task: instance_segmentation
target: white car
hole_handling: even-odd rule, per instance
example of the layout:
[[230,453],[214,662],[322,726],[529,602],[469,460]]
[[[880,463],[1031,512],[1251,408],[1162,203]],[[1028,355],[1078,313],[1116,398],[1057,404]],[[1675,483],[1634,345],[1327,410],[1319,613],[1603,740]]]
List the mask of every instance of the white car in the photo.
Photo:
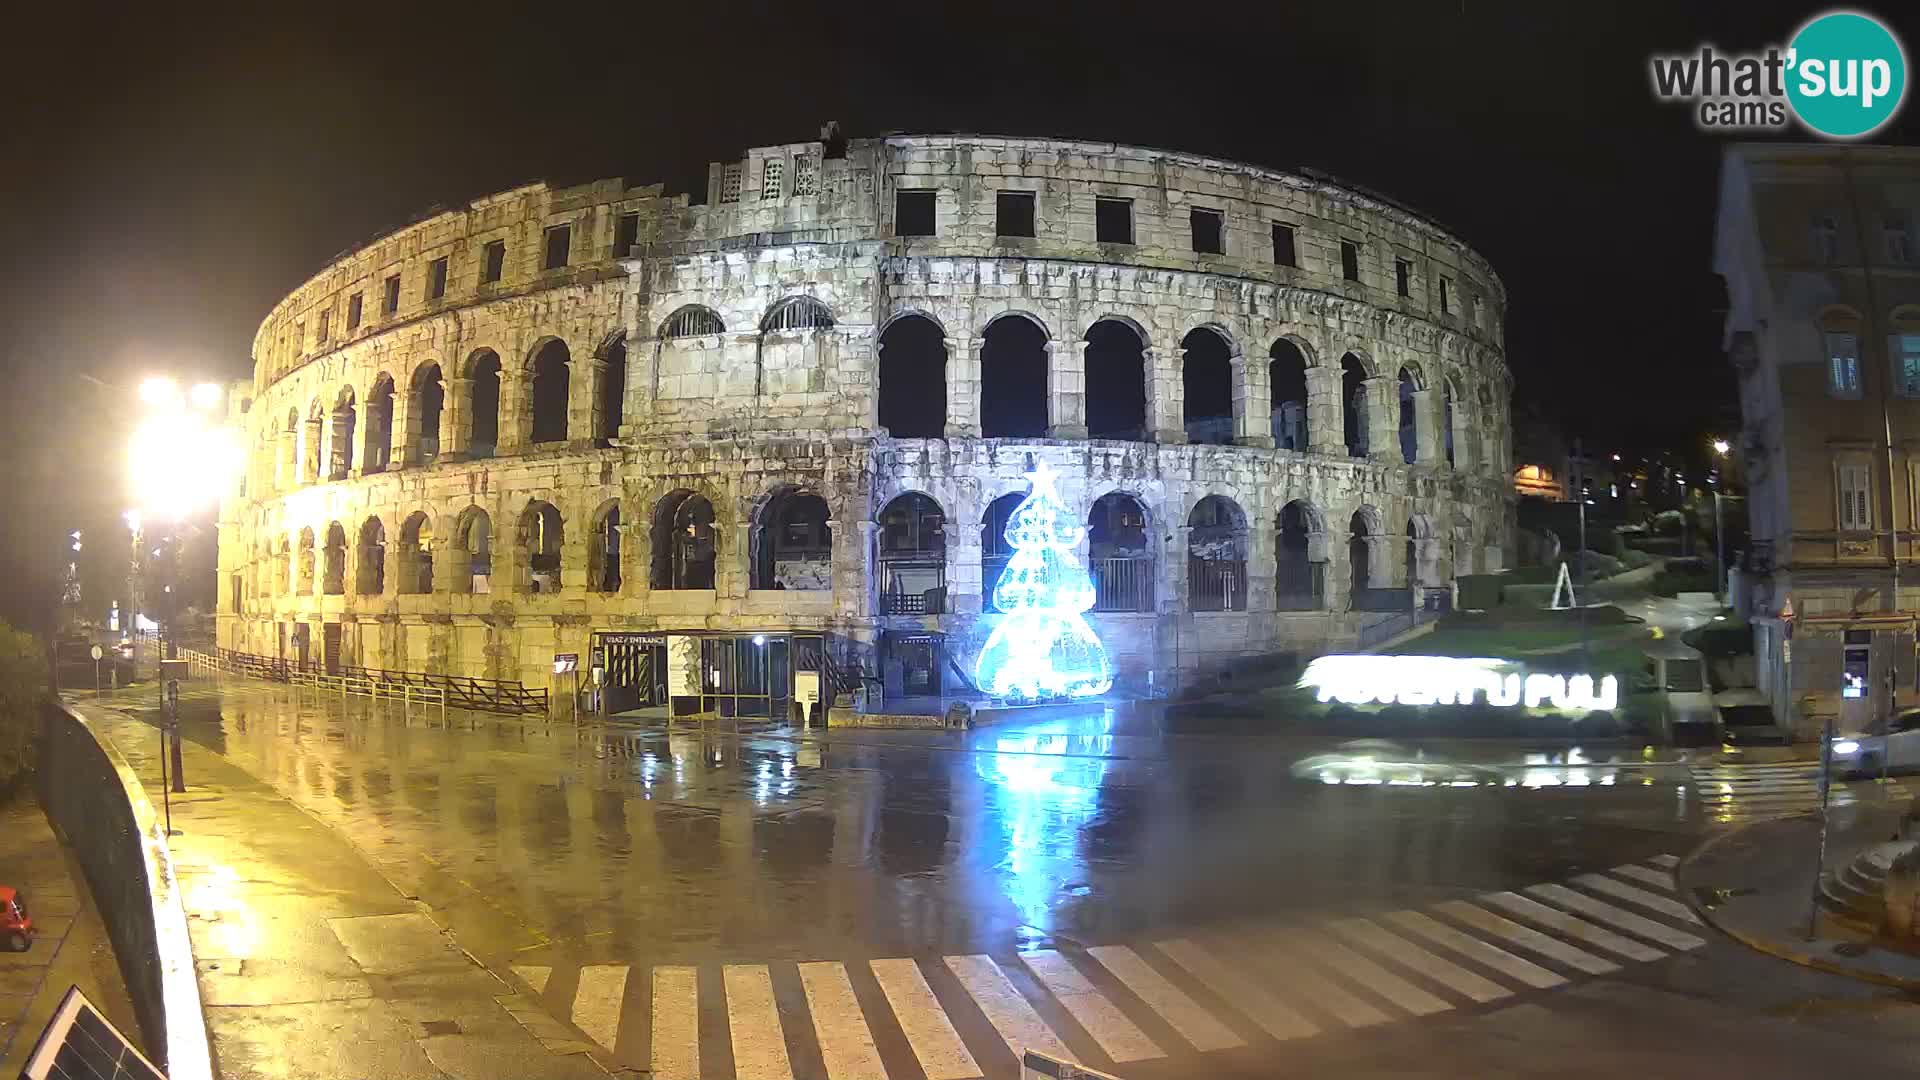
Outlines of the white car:
[[1834,772],[1844,775],[1875,775],[1883,771],[1896,772],[1920,767],[1920,708],[1908,708],[1896,712],[1890,722],[1876,721],[1860,732],[1834,736],[1831,748],[1831,767]]

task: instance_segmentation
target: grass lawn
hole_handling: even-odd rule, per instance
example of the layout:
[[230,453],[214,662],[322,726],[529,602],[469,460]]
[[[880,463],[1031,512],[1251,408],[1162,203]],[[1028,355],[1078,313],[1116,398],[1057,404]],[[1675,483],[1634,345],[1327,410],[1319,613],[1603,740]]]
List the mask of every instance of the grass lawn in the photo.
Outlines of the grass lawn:
[[[1578,627],[1556,626],[1512,627],[1493,629],[1440,629],[1387,650],[1391,654],[1518,659],[1542,667],[1553,661],[1575,661],[1581,639]],[[1598,671],[1637,670],[1641,646],[1652,637],[1649,630],[1641,624],[1616,625],[1589,627],[1588,640]]]

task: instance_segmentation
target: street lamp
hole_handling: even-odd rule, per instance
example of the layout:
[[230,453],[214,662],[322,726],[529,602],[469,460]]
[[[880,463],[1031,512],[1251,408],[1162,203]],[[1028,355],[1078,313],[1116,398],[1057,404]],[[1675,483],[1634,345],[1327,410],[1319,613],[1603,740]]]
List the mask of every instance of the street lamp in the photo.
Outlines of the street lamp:
[[[1727,600],[1726,587],[1727,570],[1724,553],[1724,534],[1722,504],[1723,483],[1717,482],[1712,485],[1715,519],[1716,545],[1716,595],[1723,603]],[[1726,457],[1731,445],[1725,438],[1716,438],[1711,441],[1711,446],[1716,456],[1722,459]],[[1724,471],[1720,471],[1720,479],[1724,481]]]

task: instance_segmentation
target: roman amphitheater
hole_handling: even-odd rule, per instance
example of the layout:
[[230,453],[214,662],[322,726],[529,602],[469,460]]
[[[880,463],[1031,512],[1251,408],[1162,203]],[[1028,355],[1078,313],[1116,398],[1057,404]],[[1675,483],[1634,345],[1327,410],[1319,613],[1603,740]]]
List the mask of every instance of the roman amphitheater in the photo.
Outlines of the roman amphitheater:
[[221,510],[219,645],[314,667],[443,673],[550,688],[564,711],[575,676],[554,674],[558,655],[609,671],[602,708],[777,714],[861,680],[860,709],[967,692],[975,656],[996,620],[991,589],[1008,556],[1004,521],[1043,461],[1088,533],[1079,555],[1096,583],[1090,622],[1107,649],[1120,693],[1155,693],[1249,655],[1343,647],[1448,601],[1457,576],[1501,569],[1513,524],[1503,286],[1487,262],[1437,225],[1381,197],[1328,180],[1170,151],[1070,141],[953,135],[842,139],[830,128],[821,141],[764,147],[710,168],[703,202],[612,179],[564,189],[535,183],[427,217],[340,257],[270,311],[254,339],[254,377],[231,410],[250,447],[245,479]]

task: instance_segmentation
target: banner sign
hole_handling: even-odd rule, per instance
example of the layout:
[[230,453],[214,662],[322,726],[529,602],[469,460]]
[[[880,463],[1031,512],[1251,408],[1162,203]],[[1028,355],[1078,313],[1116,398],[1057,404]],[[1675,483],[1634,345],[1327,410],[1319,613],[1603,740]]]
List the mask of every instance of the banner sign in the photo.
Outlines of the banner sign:
[[1596,680],[1592,675],[1528,672],[1522,663],[1500,659],[1402,655],[1328,655],[1311,661],[1296,686],[1315,689],[1320,702],[1337,701],[1347,705],[1398,704],[1413,706],[1471,705],[1478,696],[1486,705],[1568,712],[1612,711],[1618,707],[1618,680],[1610,674]]

